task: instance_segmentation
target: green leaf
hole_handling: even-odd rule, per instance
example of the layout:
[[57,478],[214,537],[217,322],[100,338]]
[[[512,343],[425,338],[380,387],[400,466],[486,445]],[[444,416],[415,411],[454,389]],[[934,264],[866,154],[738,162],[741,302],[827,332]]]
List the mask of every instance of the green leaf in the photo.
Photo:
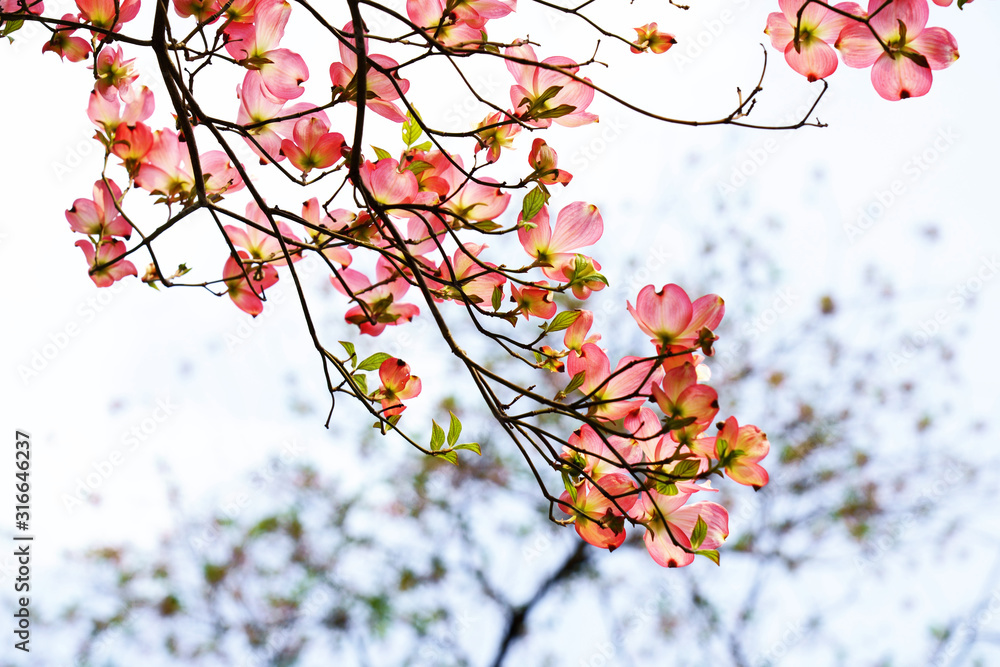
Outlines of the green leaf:
[[367,381],[366,376],[360,373],[358,373],[351,376],[354,382],[363,394],[368,395]]
[[432,168],[433,165],[429,163],[424,161],[417,160],[412,162],[405,167],[406,170],[409,170],[415,174],[419,174],[428,169]]
[[339,342],[348,354],[352,365],[352,369],[356,370],[357,366],[357,357],[354,344],[349,342],[343,341],[339,341]]
[[428,141],[413,147],[414,150],[421,151],[425,152],[433,148],[433,144],[429,141]]
[[675,484],[671,482],[666,482],[658,481],[654,483],[654,490],[664,495],[673,496],[678,494],[678,490]]
[[440,449],[445,440],[445,433],[442,427],[439,426],[436,422],[432,420],[432,435],[430,443],[430,448],[432,451],[436,451]]
[[535,108],[542,108],[546,102],[553,98],[562,90],[562,86],[551,86],[544,91],[540,96],[536,98],[532,106]]
[[368,371],[373,371],[378,369],[385,360],[391,358],[391,355],[383,352],[380,352],[373,354],[360,363],[357,370]]
[[552,321],[543,326],[543,330],[549,333],[565,330],[575,322],[579,318],[581,311],[577,310],[560,312]]
[[701,545],[707,535],[707,525],[700,515],[698,517],[690,538],[692,548],[697,550]]
[[491,220],[484,220],[482,221],[478,221],[471,223],[467,223],[467,227],[475,228],[480,231],[488,233],[500,228],[502,226]]
[[567,386],[563,391],[567,395],[581,386],[584,380],[586,375],[585,371],[580,371],[574,375],[570,382]]
[[697,555],[705,556],[714,562],[717,566],[720,565],[720,561],[719,552],[716,550],[698,550],[694,552]]
[[564,486],[566,490],[569,494],[574,504],[576,503],[577,499],[577,490],[575,485],[573,484],[569,474],[565,471],[562,471],[562,475]]
[[[22,27],[24,22],[21,18],[14,20],[9,20],[0,32],[0,37],[4,36],[8,36]],[[10,42],[13,43],[14,39],[9,38]]]
[[391,159],[391,155],[383,149],[379,148],[375,146],[371,146],[377,155],[378,159]]
[[460,420],[456,417],[454,413],[450,413],[450,423],[447,438],[448,445],[453,447],[457,442],[462,430],[462,426]]
[[468,450],[472,451],[481,456],[481,448],[478,443],[472,442],[474,443],[464,443],[456,445],[452,448],[455,450]]
[[919,66],[926,69],[931,69],[926,57],[921,54],[915,52],[905,51],[900,51],[901,55],[908,58]]
[[699,462],[692,460],[683,460],[677,464],[671,474],[676,477],[684,479],[696,476],[699,470],[700,466]]
[[406,111],[407,120],[404,122],[402,130],[402,139],[408,148],[411,146],[419,139],[423,132],[421,126],[416,121],[410,111]]
[[574,112],[576,107],[572,105],[564,104],[552,109],[548,109],[534,115],[534,119],[554,119],[562,117]]
[[522,203],[522,220],[528,221],[535,217],[546,203],[548,196],[537,186],[526,195]]
[[500,307],[501,309],[503,294],[503,289],[496,285],[493,290],[491,304],[494,311],[499,311]]
[[444,452],[436,452],[434,455],[437,457],[442,458],[446,460],[456,466],[459,464],[458,457],[457,453],[453,451],[446,451]]

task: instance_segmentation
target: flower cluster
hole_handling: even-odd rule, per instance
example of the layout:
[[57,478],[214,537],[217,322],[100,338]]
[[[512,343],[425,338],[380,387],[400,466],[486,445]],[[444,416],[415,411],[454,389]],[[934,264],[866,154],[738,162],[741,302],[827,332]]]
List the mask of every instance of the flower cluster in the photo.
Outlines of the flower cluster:
[[[870,0],[867,13],[853,1],[832,5],[816,0],[778,0],[782,12],[769,14],[765,31],[770,37],[773,46],[783,52],[788,65],[811,81],[828,77],[837,69],[838,61],[834,48],[840,51],[846,65],[856,68],[871,68],[871,78],[876,91],[886,100],[898,100],[925,95],[932,85],[932,71],[948,68],[959,56],[957,44],[952,34],[943,28],[927,27],[929,8],[927,0]],[[934,0],[937,5],[949,5],[952,0]]]

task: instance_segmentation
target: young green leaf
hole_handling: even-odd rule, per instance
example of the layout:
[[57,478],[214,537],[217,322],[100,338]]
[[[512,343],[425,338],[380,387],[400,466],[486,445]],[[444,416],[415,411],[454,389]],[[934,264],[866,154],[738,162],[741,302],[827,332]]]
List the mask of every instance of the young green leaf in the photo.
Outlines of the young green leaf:
[[392,155],[385,150],[375,146],[371,146],[375,152],[378,159],[390,159]]
[[456,445],[452,448],[455,450],[468,450],[472,451],[481,456],[481,448],[479,444],[474,442],[472,443],[464,443]]
[[439,450],[445,441],[445,433],[442,427],[437,424],[436,421],[432,421],[432,435],[430,444],[430,448],[433,452]]
[[447,441],[450,446],[454,447],[462,430],[462,426],[460,420],[456,417],[454,413],[450,413],[450,422],[447,437]]
[[419,139],[422,134],[422,130],[419,124],[414,118],[410,111],[406,111],[407,120],[404,122],[402,130],[402,139],[408,148],[411,146]]
[[717,566],[720,565],[720,558],[718,550],[698,550],[694,552],[697,555],[705,556],[714,562]]
[[522,220],[528,221],[536,216],[547,201],[547,195],[538,187],[534,187],[525,197],[522,203]]
[[707,534],[707,525],[700,515],[698,517],[690,538],[692,549],[698,549],[702,544]]
[[552,321],[547,323],[543,328],[548,333],[565,330],[575,322],[579,318],[581,311],[577,310],[560,312]]
[[574,375],[567,387],[562,391],[567,395],[578,388],[583,384],[585,377],[585,371],[580,371]]
[[364,371],[370,371],[377,370],[385,360],[392,356],[381,351],[370,356],[360,363],[357,369]]
[[434,456],[445,459],[446,460],[454,465],[458,466],[458,456],[456,452],[452,451],[446,451],[442,452],[435,452]]
[[353,369],[357,370],[357,356],[355,351],[355,347],[352,343],[344,341],[339,341],[339,342],[348,354]]

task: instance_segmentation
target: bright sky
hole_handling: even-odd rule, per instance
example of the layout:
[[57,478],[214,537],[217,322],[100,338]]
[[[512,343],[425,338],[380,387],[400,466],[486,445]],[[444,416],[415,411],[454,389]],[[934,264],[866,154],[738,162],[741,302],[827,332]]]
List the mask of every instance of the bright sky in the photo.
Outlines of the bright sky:
[[[37,535],[35,564],[39,599],[54,598],[63,550],[125,539],[149,546],[172,518],[159,477],[163,465],[183,480],[186,496],[221,505],[246,484],[244,475],[286,447],[304,459],[350,459],[350,444],[339,440],[342,406],[327,432],[320,370],[290,289],[254,322],[223,299],[198,290],[153,291],[132,278],[104,291],[93,286],[63,213],[77,197],[88,197],[101,165],[85,110],[89,84],[84,68],[39,53],[36,40],[21,39],[0,48],[8,95],[0,110],[6,159],[0,165],[4,207],[0,223],[6,355],[0,390],[5,434],[21,429],[32,434],[32,531]],[[888,104],[873,91],[866,72],[839,67],[817,115],[831,127],[784,133],[726,128],[688,128],[644,122],[603,100],[594,103],[600,124],[552,134],[548,140],[576,179],[561,202],[586,197],[602,209],[607,231],[599,252],[631,258],[655,268],[647,281],[660,285],[691,273],[701,225],[711,225],[721,200],[783,258],[781,282],[792,296],[790,312],[761,334],[782,338],[783,328],[812,310],[817,296],[831,289],[870,305],[849,328],[859,341],[878,341],[877,301],[864,293],[863,270],[872,263],[892,279],[901,304],[896,316],[917,338],[936,321],[942,338],[969,330],[957,361],[966,385],[959,396],[950,388],[939,400],[962,406],[946,446],[967,455],[996,448],[996,425],[973,443],[961,431],[972,419],[996,415],[999,360],[994,337],[1000,321],[1000,229],[995,198],[1000,132],[996,129],[999,5],[981,1],[961,12],[932,7],[931,24],[949,27],[961,46],[962,60],[936,77],[927,98]],[[685,13],[648,0],[636,2],[631,16],[644,16],[676,34],[680,43],[666,55],[626,57],[617,46],[604,43],[598,57],[620,68],[589,70],[591,78],[667,116],[704,119],[725,115],[736,102],[735,88],[751,89],[759,74],[766,7],[743,0],[702,4]],[[794,117],[820,88],[791,71],[768,45],[769,75],[752,120],[782,122]],[[425,117],[470,122],[485,114],[467,112],[466,98],[426,93],[415,98]],[[196,246],[176,240],[165,244],[165,252],[209,273],[222,269],[222,245]],[[594,50],[565,29],[550,40],[548,27],[530,33],[545,44],[540,57],[561,53],[584,59]],[[958,579],[960,592],[977,588],[990,560],[984,550],[964,572],[928,573],[929,580]],[[908,348],[896,339],[881,341],[873,374],[905,374],[896,361]],[[66,498],[90,480],[101,500],[66,507]],[[779,294],[762,294],[754,304],[730,304],[731,312],[763,313]],[[481,80],[502,104],[510,81],[504,72]],[[349,335],[335,316],[321,321],[330,342]],[[969,521],[984,521],[984,534],[997,537],[999,527],[983,506]],[[970,598],[959,594],[927,603],[958,609]],[[325,72],[317,71],[306,88],[319,96],[327,85]],[[614,289],[615,275],[608,271],[618,308],[635,292]],[[933,225],[941,235],[936,245],[923,242],[924,230]],[[317,410],[301,418],[290,395]],[[626,34],[631,26],[612,13],[608,24]],[[528,143],[521,143],[517,160],[527,160]],[[317,271],[309,276],[318,287],[326,279]],[[725,297],[726,284],[711,287]]]

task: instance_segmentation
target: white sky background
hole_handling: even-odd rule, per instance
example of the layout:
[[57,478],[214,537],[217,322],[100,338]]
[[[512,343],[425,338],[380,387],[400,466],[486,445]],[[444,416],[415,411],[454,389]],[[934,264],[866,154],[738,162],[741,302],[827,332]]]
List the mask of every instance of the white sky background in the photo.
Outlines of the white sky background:
[[[57,599],[58,569],[67,548],[126,540],[151,547],[172,518],[159,472],[164,464],[185,481],[185,496],[217,507],[246,486],[246,475],[291,441],[305,450],[300,456],[349,466],[352,444],[339,439],[337,424],[353,415],[341,400],[330,432],[322,428],[327,407],[318,360],[307,338],[286,277],[279,285],[285,293],[253,324],[227,300],[196,290],[153,291],[132,278],[107,291],[94,288],[63,213],[77,197],[89,197],[101,164],[85,109],[90,84],[82,66],[38,53],[38,38],[0,47],[0,67],[8,90],[0,109],[6,159],[0,164],[0,242],[4,308],[3,431],[12,439],[15,428],[32,433],[32,528],[37,537],[32,573],[39,601]],[[995,425],[972,440],[962,431],[969,422],[995,414],[1000,283],[990,261],[1000,258],[1000,230],[995,198],[1000,135],[996,128],[999,6],[982,0],[961,12],[932,7],[930,25],[942,25],[955,33],[963,56],[951,69],[937,73],[927,98],[887,103],[874,92],[867,72],[839,66],[817,116],[831,127],[780,133],[724,128],[690,128],[648,123],[600,99],[590,108],[601,115],[600,125],[551,132],[546,138],[576,179],[556,206],[584,197],[601,207],[607,231],[595,254],[609,268],[623,263],[611,256],[647,258],[651,247],[669,255],[669,265],[647,281],[659,286],[691,272],[701,224],[710,224],[720,198],[745,215],[747,228],[763,230],[782,262],[782,282],[797,298],[790,312],[762,334],[782,338],[784,326],[814,310],[817,296],[831,289],[875,306],[860,276],[872,262],[891,278],[900,297],[899,320],[916,333],[923,322],[944,311],[940,337],[970,331],[957,359],[965,390],[945,389],[939,400],[963,406],[941,446],[992,457],[997,442]],[[617,45],[603,43],[598,57],[614,66],[587,72],[595,81],[668,116],[705,119],[724,116],[736,102],[735,87],[750,90],[760,74],[762,27],[771,4],[742,2],[700,3],[687,13],[647,1],[606,19],[620,33],[653,19],[681,41],[668,54],[633,56]],[[921,572],[931,592],[922,604],[934,613],[962,609],[985,578],[992,554],[971,544],[962,571]],[[768,45],[769,75],[752,121],[787,121],[820,88],[791,71]],[[587,58],[594,45],[544,15],[529,34],[544,45],[537,53]],[[166,241],[165,251],[217,278],[224,259],[223,245],[189,228],[197,247]],[[122,458],[99,488],[100,501],[68,511],[60,499],[117,452]],[[464,118],[466,96],[420,95],[413,79],[415,100],[426,117]],[[902,194],[859,236],[844,228],[898,180]],[[982,522],[983,545],[995,546],[999,525],[982,504],[968,522]],[[957,302],[952,291],[978,275],[985,278],[973,309]],[[330,80],[324,69],[314,65],[303,101],[320,100]],[[862,308],[849,328],[858,341],[879,340]],[[885,355],[872,374],[896,374],[887,355],[902,350],[900,340],[884,340],[879,347]],[[334,316],[320,322],[330,342],[352,335]],[[731,313],[764,311],[776,295],[764,293],[756,304],[729,304]],[[498,21],[490,36],[499,40],[525,33]],[[18,369],[44,353],[37,376],[21,378]],[[510,79],[502,70],[493,96],[503,104]],[[522,135],[514,161],[524,166],[531,141]],[[941,231],[938,244],[926,244],[922,230],[933,225]],[[398,127],[387,124],[386,148],[395,153]],[[158,94],[156,123],[165,124],[166,98]],[[125,438],[132,428],[147,429],[133,448]],[[901,633],[897,656],[917,648]],[[614,289],[616,273],[607,270],[616,299],[635,295]],[[935,160],[925,169],[915,168],[914,155]],[[418,374],[431,382],[434,369],[425,361]],[[298,48],[293,25],[283,46]],[[316,410],[300,418],[298,400]],[[471,123],[486,114],[476,111],[466,115]],[[725,298],[726,285],[711,286]],[[369,353],[381,349],[366,338]]]

